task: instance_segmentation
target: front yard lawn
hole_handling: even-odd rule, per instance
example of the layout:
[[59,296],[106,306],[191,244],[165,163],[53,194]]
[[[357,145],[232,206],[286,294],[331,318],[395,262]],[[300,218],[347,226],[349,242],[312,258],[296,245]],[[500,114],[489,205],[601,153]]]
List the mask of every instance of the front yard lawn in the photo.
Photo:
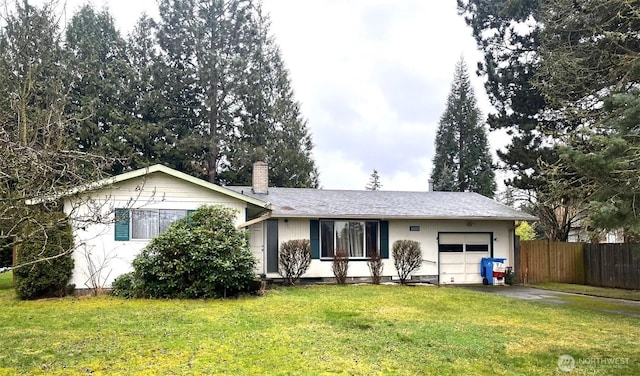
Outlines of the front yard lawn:
[[[520,300],[458,288],[353,285],[349,286],[312,286],[270,290],[266,296],[224,300],[126,300],[112,297],[59,299],[25,302],[14,300],[10,273],[0,274],[0,374],[58,374],[62,375],[139,374],[159,375],[208,374],[272,375],[283,374],[402,374],[447,374],[451,375],[514,374],[533,375],[640,374],[640,319],[611,313],[596,312],[568,305],[558,306]],[[576,366],[570,374],[558,369],[558,358],[564,354],[572,355]]]

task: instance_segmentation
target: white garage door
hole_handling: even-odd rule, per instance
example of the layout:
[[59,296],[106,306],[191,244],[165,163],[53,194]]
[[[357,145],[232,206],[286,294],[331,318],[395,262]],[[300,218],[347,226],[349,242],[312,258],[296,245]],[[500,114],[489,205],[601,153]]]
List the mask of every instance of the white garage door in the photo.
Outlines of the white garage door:
[[439,233],[438,241],[440,269],[440,284],[471,284],[482,283],[482,278],[480,274],[480,265],[482,257],[490,257],[491,251],[491,233]]

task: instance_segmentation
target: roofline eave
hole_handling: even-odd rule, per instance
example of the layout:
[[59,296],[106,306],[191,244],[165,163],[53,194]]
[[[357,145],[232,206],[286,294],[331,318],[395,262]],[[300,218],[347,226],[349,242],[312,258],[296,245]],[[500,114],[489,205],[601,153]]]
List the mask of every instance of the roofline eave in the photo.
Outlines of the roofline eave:
[[112,187],[118,183],[132,179],[142,177],[157,172],[161,172],[173,177],[202,187],[210,190],[236,199],[263,209],[273,210],[271,203],[260,200],[237,192],[228,188],[211,183],[160,164],[154,165],[131,171],[115,176],[102,179],[98,181],[79,186],[58,194],[48,196],[44,198],[26,200],[28,205],[35,204],[72,196],[89,192],[93,192]]
[[506,217],[464,216],[460,217],[456,216],[423,216],[379,215],[372,214],[370,215],[357,214],[352,215],[344,214],[340,215],[320,214],[297,214],[273,213],[271,217],[274,218],[288,218],[311,219],[327,218],[328,219],[369,219],[392,220],[460,220],[499,221],[539,221],[537,217],[530,216],[514,217]]

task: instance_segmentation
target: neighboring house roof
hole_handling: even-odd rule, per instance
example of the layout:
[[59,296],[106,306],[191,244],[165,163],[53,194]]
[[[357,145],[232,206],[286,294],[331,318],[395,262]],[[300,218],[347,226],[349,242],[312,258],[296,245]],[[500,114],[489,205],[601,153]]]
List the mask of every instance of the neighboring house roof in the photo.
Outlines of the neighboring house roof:
[[218,193],[220,193],[262,208],[270,209],[268,205],[265,201],[241,194],[235,191],[206,181],[178,171],[160,164],[156,164],[148,167],[128,172],[75,188],[58,196],[60,197],[69,196],[75,194],[105,188],[127,180],[143,177],[149,174],[160,172],[202,187]]
[[272,217],[336,218],[427,219],[499,220],[538,220],[533,216],[519,211],[476,193],[470,192],[425,192],[330,190],[294,188],[269,188],[268,194],[254,194],[250,187],[226,187],[241,194],[270,203],[272,207]]

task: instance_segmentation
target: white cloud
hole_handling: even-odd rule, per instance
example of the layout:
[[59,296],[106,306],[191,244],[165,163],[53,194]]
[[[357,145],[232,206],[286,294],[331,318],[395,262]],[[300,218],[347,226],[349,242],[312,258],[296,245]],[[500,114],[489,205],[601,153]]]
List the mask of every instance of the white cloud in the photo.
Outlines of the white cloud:
[[363,164],[358,161],[352,161],[347,158],[340,152],[326,152],[316,150],[315,155],[317,157],[318,163],[321,173],[320,177],[321,183],[321,188],[328,189],[364,189],[369,180],[370,173],[365,172]]
[[[320,168],[322,185],[327,188],[361,189],[368,182],[368,176],[374,168],[391,179],[384,189],[426,190],[433,155],[435,130],[446,101],[453,75],[454,65],[462,55],[472,68],[479,57],[471,32],[457,13],[455,2],[393,1],[324,1],[265,0],[264,7],[271,13],[272,28],[291,73],[293,84],[316,141],[316,159]],[[488,108],[481,81],[471,75],[481,107]],[[342,166],[349,166],[351,177],[345,180]],[[365,180],[355,181],[356,176]]]
[[381,175],[381,181],[383,185],[382,190],[403,191],[424,191],[428,190],[428,183],[431,171],[431,159],[424,157],[410,162],[416,166],[412,169],[419,172],[417,173],[412,173],[405,170],[399,169],[394,172],[389,176]]

